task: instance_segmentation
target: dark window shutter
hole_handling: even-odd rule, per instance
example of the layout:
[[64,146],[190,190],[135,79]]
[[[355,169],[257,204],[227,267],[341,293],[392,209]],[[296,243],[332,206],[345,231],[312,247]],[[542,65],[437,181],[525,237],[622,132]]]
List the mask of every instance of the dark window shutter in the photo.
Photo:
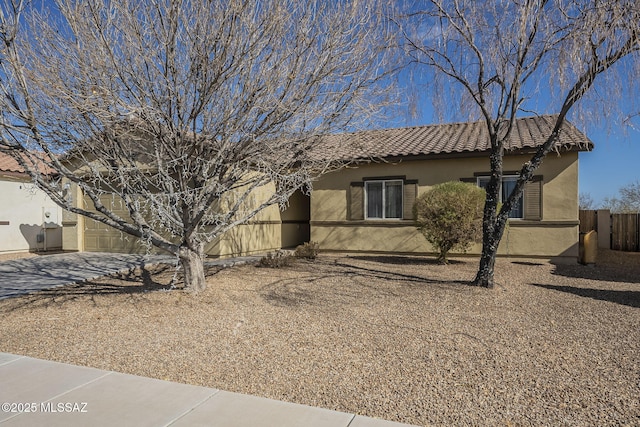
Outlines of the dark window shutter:
[[477,178],[473,177],[469,177],[471,178],[460,178],[460,181],[463,182],[476,184],[477,182]]
[[364,220],[364,182],[353,182],[350,184],[349,199],[349,205],[348,219],[353,220]]
[[525,184],[523,198],[524,206],[523,219],[528,220],[542,220],[542,197],[543,177],[539,175],[532,177],[532,180]]
[[403,199],[403,219],[414,219],[413,212],[413,207],[417,196],[418,182],[417,180],[407,180],[404,182]]

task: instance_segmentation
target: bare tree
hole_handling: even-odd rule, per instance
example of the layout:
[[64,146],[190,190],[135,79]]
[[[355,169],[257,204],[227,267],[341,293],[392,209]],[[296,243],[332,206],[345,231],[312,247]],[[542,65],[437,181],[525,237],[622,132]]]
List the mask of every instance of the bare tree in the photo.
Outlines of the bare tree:
[[618,192],[620,196],[606,197],[603,202],[603,207],[615,213],[640,213],[640,181],[635,181],[620,188]]
[[[322,151],[317,144],[320,135],[357,127],[375,115],[385,101],[385,33],[380,6],[377,2],[338,2],[281,0],[243,1],[117,0],[55,0],[55,8],[15,0],[2,2],[0,21],[2,107],[0,150],[15,156],[56,203],[72,212],[87,216],[179,256],[188,289],[200,292],[206,285],[203,268],[204,245],[273,204],[285,205],[290,195],[332,166],[330,150]],[[94,206],[89,210],[71,203],[60,188],[37,174],[36,163],[46,163],[67,180],[79,186]],[[113,195],[125,206],[126,216],[104,201],[104,195]],[[259,188],[263,198],[253,197]]]
[[579,209],[582,210],[591,210],[595,209],[595,203],[590,193],[584,192],[580,192],[579,195]]
[[[424,69],[445,88],[437,96],[478,116],[486,123],[491,144],[490,157],[491,172],[483,218],[483,246],[475,285],[493,287],[495,258],[510,211],[522,193],[524,186],[549,152],[553,150],[568,113],[578,107],[597,116],[602,104],[579,102],[594,94],[607,96],[618,101],[626,94],[638,94],[632,89],[638,80],[640,39],[640,9],[635,0],[613,0],[586,2],[575,0],[526,0],[518,1],[430,0],[422,10],[415,10],[396,20],[403,33],[408,53],[414,63],[425,65]],[[515,188],[499,209],[500,184],[503,173],[503,158],[517,115],[523,113],[556,113],[557,117],[553,130],[531,158],[522,165]],[[635,79],[626,80],[627,87],[619,83],[621,72],[635,73]],[[592,90],[597,78],[599,82],[597,94]]]

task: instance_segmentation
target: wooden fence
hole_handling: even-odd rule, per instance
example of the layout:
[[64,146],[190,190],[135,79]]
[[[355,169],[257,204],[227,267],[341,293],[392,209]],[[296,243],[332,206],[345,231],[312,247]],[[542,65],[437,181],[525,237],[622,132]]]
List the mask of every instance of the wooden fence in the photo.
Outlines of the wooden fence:
[[579,230],[582,233],[586,233],[592,230],[598,231],[597,214],[597,210],[580,210],[579,213],[579,223],[580,221]]
[[611,248],[615,250],[628,251],[640,251],[640,238],[639,234],[640,228],[640,214],[612,214],[611,219],[611,226],[612,230],[611,235]]
[[[599,234],[604,233],[610,236],[610,248],[614,250],[627,251],[640,251],[640,214],[636,213],[622,214],[610,214],[608,223],[609,227],[598,224],[598,211],[594,210],[579,210],[580,230],[581,233],[585,233],[591,230],[596,230]],[[605,230],[604,228],[610,228]]]

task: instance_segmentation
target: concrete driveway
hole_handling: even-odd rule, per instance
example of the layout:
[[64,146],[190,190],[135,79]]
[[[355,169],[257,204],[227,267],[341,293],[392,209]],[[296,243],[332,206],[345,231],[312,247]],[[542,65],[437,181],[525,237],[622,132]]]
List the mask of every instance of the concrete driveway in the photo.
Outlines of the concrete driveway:
[[36,291],[87,280],[122,271],[127,271],[133,268],[146,266],[162,262],[172,264],[176,263],[176,258],[168,255],[142,255],[103,253],[71,253],[48,255],[0,262],[0,300]]

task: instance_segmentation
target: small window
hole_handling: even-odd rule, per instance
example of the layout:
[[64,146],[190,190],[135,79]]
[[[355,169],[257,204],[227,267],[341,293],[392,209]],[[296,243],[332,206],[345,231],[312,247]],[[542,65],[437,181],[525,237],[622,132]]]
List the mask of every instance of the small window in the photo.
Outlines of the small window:
[[365,205],[366,219],[402,219],[403,211],[403,180],[372,180],[365,182]]
[[[518,176],[503,176],[501,184],[501,190],[499,193],[500,197],[499,201],[501,202],[507,199],[515,187],[517,182]],[[523,196],[521,194],[509,213],[509,218],[519,219],[523,219]],[[484,176],[482,177],[478,177],[477,181],[477,185],[482,188],[485,189],[489,181],[489,177]]]

